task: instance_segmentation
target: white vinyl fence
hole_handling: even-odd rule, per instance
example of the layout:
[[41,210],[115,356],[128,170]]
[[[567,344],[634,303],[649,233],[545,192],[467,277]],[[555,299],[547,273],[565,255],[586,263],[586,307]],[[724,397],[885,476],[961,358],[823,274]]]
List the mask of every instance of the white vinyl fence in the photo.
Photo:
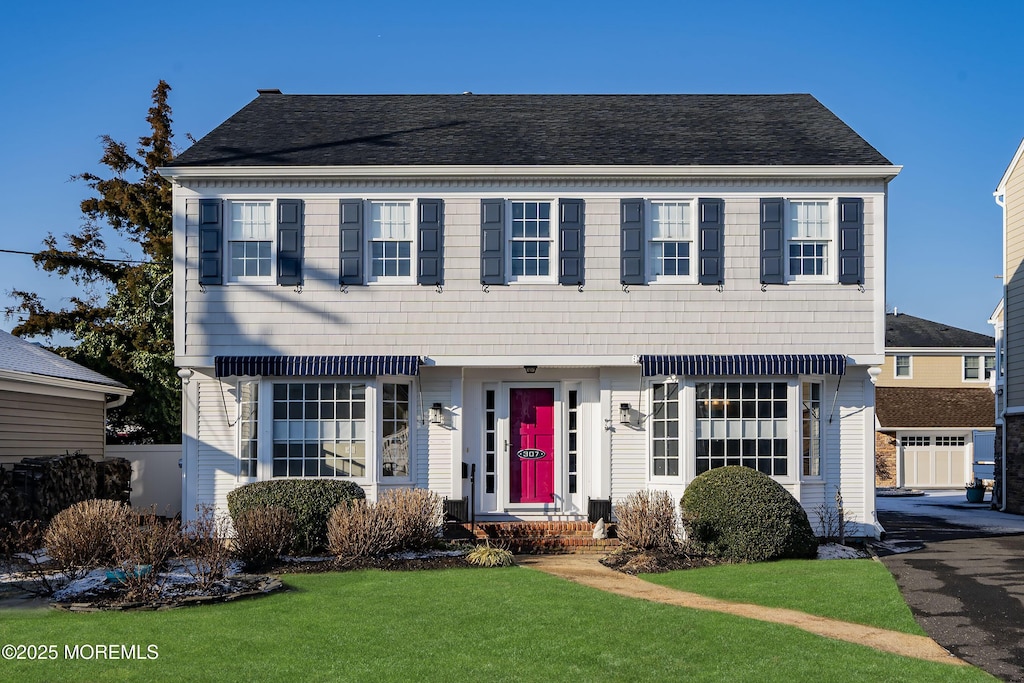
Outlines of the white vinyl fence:
[[106,445],[105,454],[110,457],[120,457],[128,459],[132,463],[131,500],[133,507],[148,507],[155,506],[158,514],[172,516],[181,512],[182,490],[182,471],[179,465],[179,460],[182,456],[182,448],[180,444],[145,444],[141,445]]

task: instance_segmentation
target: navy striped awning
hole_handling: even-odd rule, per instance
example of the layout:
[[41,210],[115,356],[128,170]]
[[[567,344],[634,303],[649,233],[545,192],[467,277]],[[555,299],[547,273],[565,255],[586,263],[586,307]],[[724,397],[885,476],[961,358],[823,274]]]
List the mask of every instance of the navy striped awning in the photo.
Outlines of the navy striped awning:
[[792,375],[845,375],[846,356],[831,354],[763,354],[746,355],[642,355],[638,358],[645,376],[677,375],[692,376],[769,376]]
[[380,356],[215,356],[215,373],[217,377],[238,376],[365,376],[390,375],[414,375],[418,374],[419,356],[401,356],[383,355]]

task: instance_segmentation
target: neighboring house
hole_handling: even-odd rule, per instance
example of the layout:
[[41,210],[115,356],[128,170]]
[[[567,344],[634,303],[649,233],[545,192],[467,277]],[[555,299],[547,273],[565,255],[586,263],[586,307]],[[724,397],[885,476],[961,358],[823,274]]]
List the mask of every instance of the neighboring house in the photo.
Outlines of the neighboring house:
[[[990,436],[979,434],[975,445],[976,431],[992,431],[991,420],[994,403],[990,382],[995,364],[995,340],[990,336],[895,312],[885,316],[885,361],[876,383],[876,412],[878,423],[876,484],[883,486],[905,486],[919,488],[941,488],[960,487],[975,477],[975,460],[990,469],[993,455]],[[978,475],[989,474],[989,470],[978,469]]]
[[996,202],[1002,208],[1003,236],[1003,298],[990,321],[994,325],[998,351],[996,380],[996,458],[993,506],[998,509],[1024,515],[1024,162],[1024,142],[1022,140],[994,193]]
[[106,409],[120,405],[134,392],[122,384],[24,340],[0,330],[0,463],[17,462],[26,457],[54,456],[77,451],[96,457],[104,455]]
[[810,95],[508,95],[320,96],[263,92],[161,171],[174,182],[175,360],[184,381],[184,513],[205,502],[224,508],[227,493],[244,483],[281,477],[336,477],[358,482],[372,499],[390,487],[425,486],[450,499],[467,498],[477,520],[585,520],[594,508],[644,489],[667,490],[677,500],[690,480],[710,468],[739,464],[766,472],[792,492],[810,513],[841,490],[859,535],[879,533],[874,510],[874,390],[869,369],[883,363],[885,224],[888,182],[901,171]]

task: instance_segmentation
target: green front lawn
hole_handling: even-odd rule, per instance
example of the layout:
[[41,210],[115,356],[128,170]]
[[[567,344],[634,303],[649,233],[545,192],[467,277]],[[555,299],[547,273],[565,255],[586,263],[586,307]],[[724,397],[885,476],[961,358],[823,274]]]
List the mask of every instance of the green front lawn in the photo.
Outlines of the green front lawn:
[[793,609],[811,614],[913,634],[925,635],[902,598],[894,579],[880,562],[865,560],[790,560],[774,562],[726,565],[660,574],[640,576],[645,580],[672,588],[730,601]]
[[378,681],[553,681],[664,680],[807,681],[840,680],[972,681],[992,680],[978,669],[917,661],[815,636],[794,628],[625,598],[580,586],[526,568],[408,572],[369,571],[286,576],[292,591],[254,600],[160,612],[72,614],[45,610],[10,610],[0,614],[0,638],[5,643],[64,646],[91,643],[158,645],[159,659],[147,661],[80,661],[34,662],[0,661],[0,680],[35,681],[266,681]]

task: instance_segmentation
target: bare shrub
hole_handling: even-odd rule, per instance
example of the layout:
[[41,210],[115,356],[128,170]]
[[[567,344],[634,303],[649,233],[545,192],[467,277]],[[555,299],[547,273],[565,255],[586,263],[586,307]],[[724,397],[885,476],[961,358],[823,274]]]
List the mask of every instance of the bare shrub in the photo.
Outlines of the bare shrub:
[[826,501],[815,507],[812,511],[817,518],[816,531],[819,538],[825,543],[835,542],[844,545],[849,525],[855,521],[855,516],[852,511],[846,509],[842,497],[841,491],[837,486],[835,497],[835,504],[833,505]]
[[279,558],[282,553],[291,546],[295,521],[295,515],[283,507],[275,506],[251,507],[241,513],[234,521],[234,553],[247,567],[256,568],[267,566]]
[[110,564],[114,558],[113,530],[118,529],[127,524],[132,511],[124,503],[102,499],[93,499],[77,503],[58,513],[51,521],[44,535],[44,543],[49,555],[63,571],[68,572],[83,568],[94,568]]
[[384,493],[376,505],[378,514],[384,516],[393,527],[395,545],[387,550],[422,549],[434,543],[441,531],[443,524],[443,503],[441,498],[435,493],[426,489],[394,489]]
[[212,587],[226,575],[231,558],[231,552],[227,543],[228,539],[229,523],[226,517],[216,515],[213,507],[209,505],[196,506],[197,517],[186,524],[182,532],[182,558],[188,560],[184,564],[200,589],[207,589]]
[[380,513],[376,505],[369,504],[364,500],[358,499],[335,506],[328,520],[327,533],[328,547],[332,554],[342,559],[373,557],[382,554],[396,545],[395,529],[390,519]]
[[151,510],[133,511],[123,523],[112,530],[114,563],[113,568],[118,578],[126,587],[126,598],[131,599],[149,599],[159,594],[165,579],[159,572],[181,548],[182,534],[177,522],[164,520]]
[[627,546],[643,550],[655,549],[665,551],[673,551],[677,545],[676,537],[677,521],[674,501],[667,491],[638,491],[621,500],[615,507],[615,513],[617,520],[617,534],[621,543]]

